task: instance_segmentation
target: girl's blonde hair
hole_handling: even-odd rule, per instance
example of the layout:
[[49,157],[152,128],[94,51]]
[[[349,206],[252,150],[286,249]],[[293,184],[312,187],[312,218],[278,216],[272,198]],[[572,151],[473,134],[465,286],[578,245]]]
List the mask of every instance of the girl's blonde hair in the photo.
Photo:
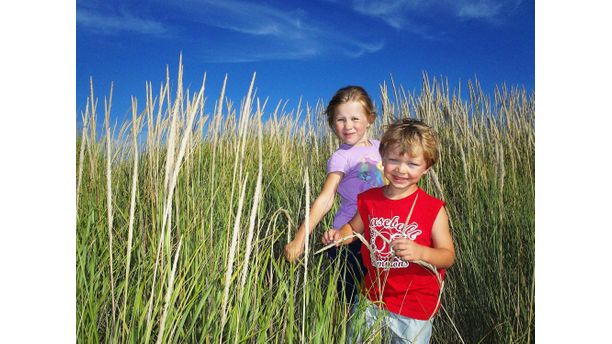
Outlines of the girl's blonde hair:
[[346,86],[337,91],[330,101],[325,111],[330,128],[334,129],[334,120],[336,109],[339,105],[352,101],[357,101],[363,106],[369,123],[372,124],[376,118],[376,112],[372,101],[365,89],[360,86]]

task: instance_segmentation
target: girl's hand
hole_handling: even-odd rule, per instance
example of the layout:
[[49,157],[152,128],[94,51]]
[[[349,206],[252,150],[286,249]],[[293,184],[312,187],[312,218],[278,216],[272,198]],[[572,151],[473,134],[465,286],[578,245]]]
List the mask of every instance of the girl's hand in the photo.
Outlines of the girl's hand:
[[301,241],[297,240],[293,240],[285,246],[284,251],[284,255],[287,261],[291,263],[294,263],[303,254],[304,250],[304,245]]
[[427,247],[420,245],[409,239],[403,239],[398,239],[394,240],[391,244],[396,256],[405,261],[410,261],[423,260],[424,254]]
[[326,231],[323,236],[322,241],[324,245],[328,245],[332,243],[335,243],[337,247],[338,246],[340,245],[340,240],[343,238],[338,230],[331,229],[331,230]]

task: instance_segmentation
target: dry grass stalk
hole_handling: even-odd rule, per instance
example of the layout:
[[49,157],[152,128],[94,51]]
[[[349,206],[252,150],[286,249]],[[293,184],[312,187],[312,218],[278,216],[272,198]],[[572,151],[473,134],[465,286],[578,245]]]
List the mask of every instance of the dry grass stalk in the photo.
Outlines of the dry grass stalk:
[[[158,193],[158,189],[156,181],[157,179],[158,152],[158,148],[155,141],[156,135],[155,133],[156,129],[155,127],[154,110],[156,100],[153,96],[152,92],[152,84],[148,81],[145,85],[146,91],[146,98],[145,109],[147,121],[147,129],[146,148],[148,153],[147,156],[148,165],[147,172],[148,182],[153,195]],[[163,98],[164,97],[160,98],[160,104]]]
[[[250,112],[251,98],[256,74],[254,72],[247,95],[242,106],[241,116],[238,124],[237,143],[234,151],[235,157],[234,162],[230,196],[230,207],[233,203],[234,199],[234,194],[237,175],[239,180],[242,179],[242,175],[244,154],[244,147],[246,139],[246,129]],[[227,231],[226,240],[226,246],[229,242],[229,231]],[[231,212],[228,212],[228,219],[227,223],[230,223],[231,216]],[[228,120],[231,118],[228,115]]]
[[[169,84],[169,80],[167,80],[166,84],[160,88],[162,88],[160,94],[157,118],[156,117],[155,132],[155,159],[155,163],[154,167],[155,175],[155,181],[158,180],[158,174],[160,163],[161,140],[163,131],[162,124],[164,99],[167,99],[166,106],[168,110],[166,111],[170,111]],[[155,184],[155,193],[159,195],[158,185],[157,181]],[[168,74],[166,78],[169,78]],[[159,204],[156,205],[159,206]]]
[[139,130],[139,122],[137,118],[137,101],[135,97],[132,97],[132,121],[133,155],[134,159],[133,168],[131,193],[129,218],[127,250],[126,257],[126,262],[125,281],[122,319],[123,327],[127,331],[127,326],[125,321],[125,317],[127,312],[127,299],[129,284],[129,276],[131,260],[131,255],[133,235],[133,228],[136,203],[136,195],[138,176],[138,150],[137,137]]
[[[274,141],[275,146],[279,146],[280,142],[280,125],[278,117],[278,113],[282,103],[282,99],[281,101],[280,99],[272,115],[272,121],[269,120],[268,123],[270,123],[271,127],[270,133],[271,137]],[[286,103],[286,101],[284,106],[283,104],[283,110]]]
[[181,235],[175,255],[173,264],[170,276],[169,276],[167,288],[164,300],[164,306],[163,311],[160,322],[160,326],[158,336],[156,342],[158,344],[162,343],[163,336],[165,328],[165,323],[167,318],[167,314],[173,289],[174,281],[176,273],[178,260],[179,255],[182,243],[182,235]]
[[[233,268],[238,240],[240,225],[240,221],[248,176],[248,172],[243,182],[241,190],[241,195],[239,199],[238,208],[236,214],[229,253],[226,270],[224,285],[223,299],[221,313],[222,313],[221,330],[222,330],[225,324],[227,316],[227,306],[229,295],[229,290],[231,282],[231,278],[233,273]],[[220,342],[222,342],[222,338],[220,338]]]
[[401,108],[400,112],[403,114],[409,114],[410,112],[411,101],[411,97],[409,97],[409,94],[407,94],[403,86],[400,85],[401,94],[400,97],[402,97],[400,103],[399,103]]
[[263,109],[260,109],[258,99],[258,109],[257,113],[258,119],[258,156],[259,160],[258,167],[258,174],[256,184],[255,193],[253,197],[253,203],[249,221],[249,225],[246,244],[246,248],[244,262],[244,266],[241,278],[240,291],[242,296],[244,286],[246,282],[246,278],[248,274],[248,270],[252,249],[252,245],[255,223],[261,195],[263,168],[262,138],[263,135],[262,130],[262,115]]
[[89,121],[90,125],[89,135],[89,139],[90,145],[87,146],[90,162],[90,178],[92,182],[95,177],[95,171],[97,171],[97,150],[93,146],[96,142],[96,119],[97,111],[96,113],[97,105],[97,101],[94,97],[93,86],[93,80],[90,76],[90,95],[89,100],[91,104],[90,111],[90,115],[91,117]]
[[[304,266],[303,308],[302,321],[302,326],[301,333],[302,343],[305,343],[305,327],[306,323],[307,303],[308,276],[308,270],[309,244],[309,235],[305,235]],[[309,214],[310,202],[310,189],[309,176],[308,165],[306,165],[305,172],[305,183],[306,187],[305,198],[305,228],[309,229],[310,227],[309,219],[310,213]]]
[[[191,158],[195,149],[194,141],[200,142],[202,140],[202,136],[203,128],[209,117],[208,115],[203,114],[205,102],[205,97],[193,97],[192,108],[198,109],[196,112],[198,115],[197,131],[192,134],[193,139],[187,141],[187,147],[185,152],[184,163],[189,167],[186,170],[189,177],[193,167],[193,161]],[[185,131],[191,131],[193,126],[185,128]],[[205,84],[206,78],[206,72],[204,78],[203,84]],[[194,118],[195,120],[195,113]]]
[[460,149],[460,155],[463,167],[464,175],[465,178],[468,182],[465,183],[469,185],[469,176],[468,167],[465,154],[464,149],[462,144],[458,144],[458,145]]
[[498,180],[500,198],[503,194],[504,182],[506,172],[505,167],[504,160],[504,156],[503,145],[498,141],[496,145],[495,145],[497,164],[498,176]]
[[381,126],[385,126],[391,123],[393,115],[393,106],[390,101],[388,95],[387,86],[385,81],[380,86],[381,101],[381,105],[382,109],[381,108],[382,122]]
[[254,74],[251,83],[249,91],[243,105],[240,120],[241,125],[242,123],[240,135],[242,140],[239,140],[240,154],[240,165],[238,170],[239,172],[239,179],[242,179],[244,157],[246,144],[247,140],[247,132],[249,127],[249,123],[250,119],[253,100],[255,96],[253,90],[254,83],[255,79],[255,72]]
[[285,209],[280,208],[273,213],[270,218],[270,221],[266,230],[265,236],[263,237],[268,238],[271,233],[270,234],[270,229],[274,230],[276,227],[277,222],[279,214],[284,214],[287,220],[287,229],[285,233],[286,233],[287,237],[287,242],[291,241],[291,230],[293,226],[293,223],[291,219],[291,214]]
[[111,147],[111,135],[109,126],[112,97],[113,84],[111,83],[109,99],[108,104],[105,98],[105,125],[106,129],[107,165],[106,173],[107,177],[107,207],[108,223],[109,245],[110,285],[111,283],[112,315],[113,326],[114,328],[114,324],[116,311],[114,287],[113,258],[113,235],[112,231],[113,223],[112,190],[111,169],[112,160]]
[[[175,146],[178,127],[177,129],[180,106],[183,100],[182,87],[182,74],[183,70],[182,66],[182,62],[180,59],[179,64],[177,94],[174,104],[170,113],[171,123],[168,136],[167,145],[167,150],[166,165],[164,183],[164,189],[168,195],[169,192],[168,185],[170,176],[174,168],[175,156]],[[170,102],[168,104],[170,107]]]
[[308,139],[311,143],[310,147],[308,147],[308,148],[311,154],[314,150],[315,156],[315,161],[319,161],[319,151],[318,142],[315,131],[314,127],[312,124],[312,118],[313,110],[307,103],[306,108],[306,115],[308,119]]
[[[353,234],[344,237],[340,239],[340,243],[353,238],[356,237],[367,247],[370,252],[373,252],[373,250],[365,238],[360,234],[356,232],[353,232]],[[337,245],[335,244],[337,243],[332,243],[325,246],[319,250],[314,253],[314,255],[316,255],[325,251]]]
[[79,163],[77,183],[76,198],[76,202],[77,216],[78,218],[79,200],[80,192],[84,159],[85,148],[87,144],[87,137],[86,133],[88,128],[87,129],[88,122],[87,124],[89,108],[89,103],[86,103],[86,107],[85,112],[82,116],[83,126],[81,137],[81,144],[79,156]]
[[399,96],[398,98],[397,88],[395,84],[394,77],[393,79],[392,74],[390,77],[393,94],[395,102],[393,105],[393,109],[398,111],[399,113],[396,115],[400,116],[401,110],[402,108],[400,100]]
[[[154,119],[153,114],[154,102],[152,92],[152,87],[150,82],[145,82],[145,97],[146,95],[145,104],[145,111],[147,118],[147,138],[146,142],[147,142],[146,146],[149,151],[153,150],[154,144]],[[149,158],[150,160],[153,154],[149,154]]]
[[[204,97],[201,101],[197,127],[198,128],[196,132],[197,136],[193,137],[195,142],[200,142],[204,140],[204,135],[203,137],[204,130],[204,126],[207,121],[209,117],[208,115],[204,115],[203,111],[205,103]],[[192,140],[191,147],[190,146],[192,152],[193,150],[193,142]]]
[[192,132],[192,128],[196,113],[198,112],[199,105],[204,93],[205,77],[204,78],[203,83],[196,100],[193,102],[193,106],[188,111],[188,116],[186,129],[182,138],[178,155],[175,162],[172,165],[174,166],[168,186],[168,193],[165,204],[164,211],[164,221],[162,224],[162,233],[165,227],[167,230],[166,235],[169,239],[171,236],[171,226],[172,202],[177,179],[186,151],[186,148],[190,140]]
[[[433,168],[431,168],[429,172],[429,174],[437,192],[441,199],[446,199],[444,195],[444,193],[438,178],[437,174]],[[452,222],[449,214],[449,222],[452,228]]]
[[[164,208],[161,232],[157,249],[157,255],[154,270],[152,287],[149,301],[148,320],[147,318],[148,328],[150,328],[150,324],[153,300],[153,294],[157,272],[158,265],[160,260],[161,248],[164,238],[170,238],[171,217],[172,201],[177,178],[188,141],[190,137],[192,125],[196,114],[198,110],[198,106],[194,106],[189,110],[187,129],[181,141],[180,150],[176,161],[171,164],[175,167],[171,174],[168,184],[167,196],[165,201]],[[199,99],[203,97],[204,91],[204,82],[198,94],[198,100],[194,104],[200,104]],[[168,227],[168,231],[164,230]]]
[[[211,166],[210,171],[211,178],[210,179],[210,190],[215,190],[213,186],[215,181],[215,172],[216,162],[217,146],[219,134],[219,128],[221,121],[225,92],[227,81],[227,75],[226,73],[224,80],[219,99],[217,103],[216,111],[215,116],[215,124],[213,127],[213,153]],[[209,210],[210,208],[209,226],[210,238],[214,237],[213,236],[213,214],[214,210],[212,205],[214,204],[214,198],[216,194],[215,192],[210,192]]]

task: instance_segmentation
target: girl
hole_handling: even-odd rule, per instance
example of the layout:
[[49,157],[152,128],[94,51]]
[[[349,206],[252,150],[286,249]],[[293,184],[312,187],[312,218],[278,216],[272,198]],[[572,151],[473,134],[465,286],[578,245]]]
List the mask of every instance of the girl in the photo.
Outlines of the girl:
[[[382,186],[383,182],[381,170],[382,166],[379,151],[379,141],[369,139],[368,130],[375,120],[376,114],[371,98],[363,88],[358,86],[348,86],[338,90],[329,103],[326,109],[328,123],[342,143],[340,147],[332,154],[327,164],[327,176],[321,192],[310,208],[309,227],[307,232],[304,223],[300,226],[293,241],[285,245],[285,256],[288,261],[293,262],[303,254],[305,236],[310,234],[320,221],[330,210],[333,204],[336,192],[340,193],[341,199],[340,209],[334,217],[333,228],[339,229],[355,215],[357,207],[357,195],[362,192],[374,187]],[[352,303],[355,298],[356,287],[366,270],[361,259],[360,248],[361,244],[358,240],[348,246],[348,250],[344,250],[341,259],[345,261],[337,288],[340,297],[343,292],[347,302]],[[330,258],[335,258],[339,251],[335,248],[327,251]]]

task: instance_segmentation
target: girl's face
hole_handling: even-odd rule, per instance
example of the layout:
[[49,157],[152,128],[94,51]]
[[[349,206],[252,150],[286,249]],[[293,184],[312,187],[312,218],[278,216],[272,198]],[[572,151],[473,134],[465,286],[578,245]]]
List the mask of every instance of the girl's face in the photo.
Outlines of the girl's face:
[[424,156],[422,149],[417,149],[412,153],[417,153],[411,155],[407,153],[401,154],[399,147],[395,147],[388,150],[383,158],[383,171],[384,175],[389,181],[389,189],[394,195],[402,197],[407,196],[416,190],[418,181],[425,175],[429,168]]
[[365,146],[368,142],[368,137],[367,133],[370,126],[364,107],[358,101],[350,101],[339,105],[338,105],[335,111],[334,122],[334,126],[335,132],[339,139],[345,144],[353,146]]

